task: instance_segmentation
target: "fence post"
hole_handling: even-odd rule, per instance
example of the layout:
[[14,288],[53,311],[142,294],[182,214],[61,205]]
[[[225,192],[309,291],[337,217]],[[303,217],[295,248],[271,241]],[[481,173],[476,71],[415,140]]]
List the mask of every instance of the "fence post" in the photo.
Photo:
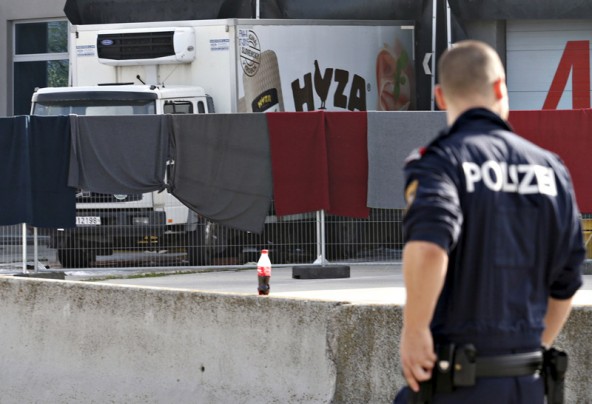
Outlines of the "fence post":
[[320,263],[323,267],[327,264],[326,255],[326,241],[325,218],[325,210],[320,210],[316,212],[317,218],[316,222],[317,236],[317,257],[316,263]]
[[38,228],[36,227],[34,227],[34,272],[37,273],[38,271]]
[[23,223],[21,228],[22,230],[22,271],[23,273],[27,273],[26,267],[27,265],[27,236],[26,231],[27,231],[26,227],[26,223]]

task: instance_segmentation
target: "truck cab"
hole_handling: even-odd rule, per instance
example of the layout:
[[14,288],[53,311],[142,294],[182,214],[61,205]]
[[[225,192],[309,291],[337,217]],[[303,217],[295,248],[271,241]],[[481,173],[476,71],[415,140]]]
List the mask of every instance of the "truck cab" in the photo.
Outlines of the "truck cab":
[[[147,248],[177,234],[196,233],[197,223],[196,215],[166,191],[132,195],[112,195],[100,194],[81,189],[77,191],[77,227],[73,229],[59,229],[51,233],[50,246],[58,250],[58,258],[64,268],[87,267],[96,259],[96,255],[111,255],[114,248]],[[199,87],[172,87],[162,88],[152,85],[133,85],[125,84],[38,89],[33,95],[31,114],[40,116],[61,115],[123,115],[214,113],[213,100]],[[195,262],[199,261],[196,257],[192,257]]]
[[207,96],[201,87],[171,87],[161,88],[154,85],[112,84],[106,85],[73,87],[63,88],[47,88],[39,89],[33,94],[31,115],[38,115],[117,115],[162,114],[173,113],[212,113],[214,108],[212,98]]

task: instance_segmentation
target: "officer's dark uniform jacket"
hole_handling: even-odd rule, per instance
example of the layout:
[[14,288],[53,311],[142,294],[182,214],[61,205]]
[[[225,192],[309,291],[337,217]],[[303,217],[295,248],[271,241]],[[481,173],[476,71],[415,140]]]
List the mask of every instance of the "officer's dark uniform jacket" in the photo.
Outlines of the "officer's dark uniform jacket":
[[533,350],[540,347],[548,296],[561,300],[571,297],[582,284],[580,266],[585,256],[579,214],[569,173],[557,156],[512,133],[510,128],[499,116],[485,109],[472,109],[461,115],[449,130],[441,134],[414,159],[407,162],[405,169],[408,208],[404,220],[405,241],[418,240],[433,242],[449,252],[449,263],[444,287],[439,299],[431,326],[435,343],[473,343],[480,354],[493,354]]

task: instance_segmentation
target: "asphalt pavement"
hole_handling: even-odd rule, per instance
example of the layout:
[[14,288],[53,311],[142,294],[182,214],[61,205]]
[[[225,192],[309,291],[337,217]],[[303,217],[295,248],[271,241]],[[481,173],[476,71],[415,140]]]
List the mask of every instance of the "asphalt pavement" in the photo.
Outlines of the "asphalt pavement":
[[[272,271],[270,296],[289,298],[298,298],[366,304],[403,304],[405,299],[404,283],[400,263],[375,265],[363,264],[350,265],[350,277],[339,279],[293,279],[293,267],[274,267]],[[140,278],[125,278],[100,280],[105,283],[137,287],[155,287],[160,288],[194,290],[208,292],[256,295],[258,283],[256,269],[240,267],[213,271],[161,276],[151,276]],[[592,275],[584,275],[584,285],[574,298],[574,305],[592,305]]]
[[[337,279],[293,279],[293,267],[274,267],[272,271],[270,295],[275,297],[317,299],[322,300],[373,303],[393,303],[402,304],[404,300],[404,293],[402,273],[400,264],[389,265],[350,265],[350,277]],[[256,268],[239,267],[200,273],[159,276],[151,276],[143,278],[111,279],[99,281],[112,284],[175,289],[182,289],[239,294],[256,295],[258,283]],[[327,271],[331,268],[329,264]]]

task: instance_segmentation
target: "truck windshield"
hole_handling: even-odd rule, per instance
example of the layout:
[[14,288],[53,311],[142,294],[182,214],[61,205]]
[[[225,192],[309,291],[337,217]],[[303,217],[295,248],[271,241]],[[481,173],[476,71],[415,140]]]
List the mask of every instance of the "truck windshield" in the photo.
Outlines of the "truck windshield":
[[68,115],[72,114],[81,115],[129,115],[152,114],[156,113],[155,100],[44,100],[35,102],[33,109],[33,115],[51,116],[54,115]]

